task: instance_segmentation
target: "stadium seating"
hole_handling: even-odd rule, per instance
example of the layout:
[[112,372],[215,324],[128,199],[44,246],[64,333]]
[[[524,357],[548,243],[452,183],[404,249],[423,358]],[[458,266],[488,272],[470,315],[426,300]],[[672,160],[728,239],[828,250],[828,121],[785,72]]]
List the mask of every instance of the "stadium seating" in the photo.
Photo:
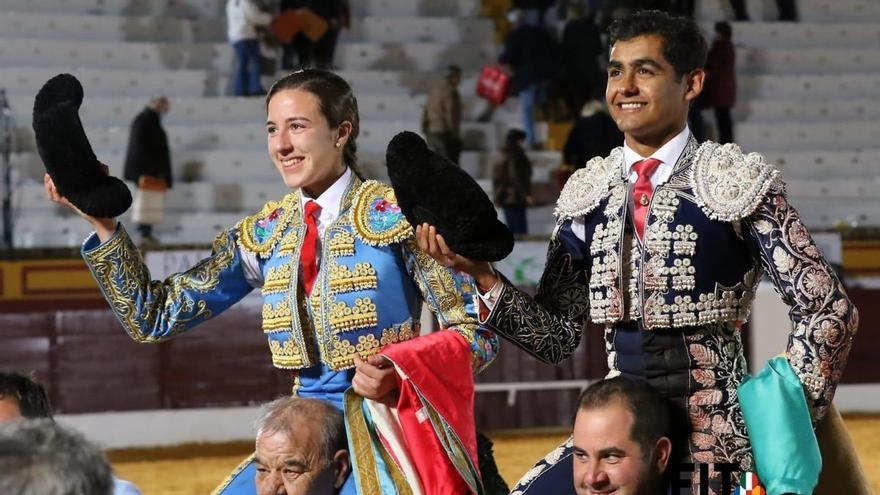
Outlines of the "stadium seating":
[[[14,201],[18,246],[77,245],[87,226],[43,199],[42,168],[34,147],[30,116],[35,90],[58,72],[71,72],[82,81],[87,95],[80,114],[98,157],[121,175],[130,121],[152,95],[165,94],[172,98],[172,111],[164,119],[170,140],[176,184],[166,198],[167,221],[156,232],[167,243],[208,243],[216,227],[224,227],[286,192],[265,150],[264,99],[227,97],[233,53],[226,42],[223,2],[216,0],[143,0],[0,0],[0,87],[7,90],[14,123],[13,177],[17,185]],[[880,93],[880,53],[875,48],[880,37],[880,4],[866,0],[799,0],[800,23],[774,23],[775,1],[748,0],[752,22],[734,22],[734,40],[738,47],[738,103],[734,110],[737,140],[745,150],[765,153],[791,183],[789,192],[810,227],[832,227],[841,222],[880,225],[876,165],[880,159],[877,97]],[[499,54],[491,20],[480,18],[481,0],[361,0],[353,3],[352,28],[342,32],[336,58],[341,73],[355,88],[362,120],[358,142],[361,167],[371,176],[384,177],[384,148],[395,132],[418,129],[425,96],[442,68],[452,62],[465,68],[461,91],[464,110],[462,167],[477,178],[488,192],[490,166],[508,128],[520,125],[516,97],[496,109],[490,122],[475,121],[485,104],[474,96],[477,71]],[[531,152],[538,184],[552,183],[552,172],[562,160],[559,151]],[[726,0],[699,1],[697,17],[708,33],[714,20],[731,17]],[[533,233],[548,234],[553,226],[552,205],[530,209],[529,220]],[[538,124],[538,136],[548,136],[547,124]]]

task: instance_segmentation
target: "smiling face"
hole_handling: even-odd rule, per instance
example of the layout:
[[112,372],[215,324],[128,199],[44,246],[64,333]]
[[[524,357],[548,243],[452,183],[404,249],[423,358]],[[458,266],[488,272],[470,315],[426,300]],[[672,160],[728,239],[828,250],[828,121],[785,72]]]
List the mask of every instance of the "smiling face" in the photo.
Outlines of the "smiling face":
[[310,92],[300,89],[289,89],[279,91],[273,95],[268,103],[266,124],[269,154],[287,186],[291,188],[301,188],[311,197],[316,198],[334,183],[344,172],[343,150],[351,131],[351,124],[347,121],[340,124],[338,128],[330,128],[326,119],[321,111],[319,99]]
[[573,470],[575,486],[578,495],[597,494],[632,495],[645,495],[656,493],[659,475],[665,468],[668,457],[669,441],[664,437],[659,440],[654,452],[646,454],[637,442],[630,437],[634,419],[628,407],[620,400],[613,400],[599,407],[579,410],[576,417],[573,434]]
[[698,69],[679,78],[663,54],[663,38],[657,35],[645,35],[626,40],[617,41],[613,46],[608,67],[608,81],[606,89],[606,100],[610,114],[625,137],[627,144],[641,156],[649,156],[683,129],[687,121],[688,105],[702,90],[704,72]]

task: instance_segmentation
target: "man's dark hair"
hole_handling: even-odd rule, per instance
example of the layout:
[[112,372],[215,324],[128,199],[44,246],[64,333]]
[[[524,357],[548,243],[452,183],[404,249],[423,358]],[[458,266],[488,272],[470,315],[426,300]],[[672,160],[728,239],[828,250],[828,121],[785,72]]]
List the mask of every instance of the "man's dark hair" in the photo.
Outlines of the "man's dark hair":
[[715,32],[722,36],[723,38],[728,39],[732,39],[732,26],[727,22],[723,21],[715,22],[714,28]]
[[708,49],[706,41],[701,33],[697,24],[690,18],[672,15],[658,10],[644,10],[616,19],[609,28],[609,43],[611,47],[618,41],[628,41],[641,36],[657,35],[664,41],[662,51],[664,56],[674,69],[678,80],[684,75],[705,67]]
[[600,381],[589,386],[581,395],[579,399],[578,411],[594,409],[605,406],[614,401],[619,400],[623,402],[632,415],[634,420],[630,434],[630,438],[638,444],[645,456],[650,456],[658,439],[665,436],[671,439],[671,430],[669,403],[663,396],[647,383],[621,376]]
[[462,75],[462,70],[460,66],[453,64],[447,66],[444,70],[445,77],[450,78]]
[[11,398],[16,400],[23,417],[29,419],[43,418],[52,419],[52,409],[46,392],[43,386],[35,380],[16,372],[0,372],[0,398]]
[[516,128],[512,128],[508,130],[505,136],[505,149],[512,149],[517,146],[519,142],[525,140],[527,136],[524,131]]

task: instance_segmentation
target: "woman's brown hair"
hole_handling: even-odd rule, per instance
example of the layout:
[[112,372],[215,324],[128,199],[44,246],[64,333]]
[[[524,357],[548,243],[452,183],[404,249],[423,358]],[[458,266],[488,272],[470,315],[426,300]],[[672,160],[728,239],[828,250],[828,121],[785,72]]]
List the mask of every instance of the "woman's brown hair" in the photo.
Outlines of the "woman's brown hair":
[[356,145],[356,139],[359,133],[359,118],[357,102],[350,85],[340,76],[330,71],[318,69],[303,69],[292,73],[276,81],[270,89],[266,97],[266,107],[274,95],[280,91],[298,89],[306,91],[314,95],[319,101],[320,110],[331,129],[336,128],[343,122],[348,121],[351,125],[351,132],[343,150],[343,161],[357,176],[364,178],[357,166]]

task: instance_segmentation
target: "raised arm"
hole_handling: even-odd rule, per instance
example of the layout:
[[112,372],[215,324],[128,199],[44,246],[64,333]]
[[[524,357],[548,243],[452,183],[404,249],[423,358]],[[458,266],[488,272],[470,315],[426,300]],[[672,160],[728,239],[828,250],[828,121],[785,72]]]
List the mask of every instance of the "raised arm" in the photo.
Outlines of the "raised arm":
[[245,278],[239,251],[236,246],[234,228],[220,233],[214,241],[211,255],[184,272],[171,275],[163,281],[153,280],[140,252],[135,246],[122,225],[118,224],[117,231],[103,244],[94,234],[83,245],[82,254],[101,290],[124,329],[134,340],[142,343],[163,341],[217,315],[246,295],[252,288]]

